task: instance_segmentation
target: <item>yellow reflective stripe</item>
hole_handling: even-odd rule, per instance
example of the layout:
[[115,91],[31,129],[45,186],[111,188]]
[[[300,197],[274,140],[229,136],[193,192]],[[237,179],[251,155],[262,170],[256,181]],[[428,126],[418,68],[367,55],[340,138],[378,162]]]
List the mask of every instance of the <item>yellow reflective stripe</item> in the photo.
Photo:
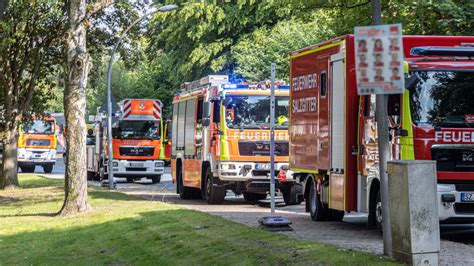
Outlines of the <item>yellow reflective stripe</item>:
[[163,119],[161,119],[160,122],[160,138],[161,136],[160,145],[160,150],[159,159],[163,159],[165,158],[164,149],[164,140],[165,132],[166,128],[163,127]]
[[407,61],[404,61],[404,73],[408,73],[409,71],[409,65]]
[[292,56],[290,57],[291,59],[296,58],[309,54],[326,49],[336,46],[337,46],[343,43],[345,41],[341,41],[333,43],[324,46],[313,49],[306,51],[300,53]]
[[405,137],[401,136],[401,160],[414,160],[415,158],[414,154],[413,131],[411,114],[410,105],[410,97],[409,92],[407,89],[403,94],[402,120],[402,129],[408,131],[408,136]]
[[227,137],[227,128],[226,124],[225,107],[226,106],[222,105],[220,107],[220,129],[223,133],[224,134],[220,136],[220,159],[223,160],[229,160],[229,151]]
[[294,172],[301,172],[310,173],[317,174],[320,172],[317,170],[313,170],[298,168],[290,168],[289,170],[293,171]]

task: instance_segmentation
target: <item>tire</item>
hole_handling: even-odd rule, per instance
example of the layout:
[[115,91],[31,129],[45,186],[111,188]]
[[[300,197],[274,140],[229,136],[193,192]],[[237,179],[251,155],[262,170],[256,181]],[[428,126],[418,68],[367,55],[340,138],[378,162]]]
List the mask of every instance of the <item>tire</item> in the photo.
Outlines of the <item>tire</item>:
[[35,170],[35,166],[21,166],[20,168],[23,174],[24,173],[33,173]]
[[213,175],[209,167],[207,167],[206,172],[205,179],[204,177],[205,182],[204,187],[205,191],[204,196],[205,194],[205,200],[206,200],[208,204],[220,204],[224,201],[226,193],[225,187],[221,186],[217,186],[219,185],[216,178]]
[[298,200],[298,194],[301,194],[302,192],[302,187],[298,184],[286,184],[282,192],[284,201],[286,205],[297,205],[301,204],[302,200]]
[[94,172],[88,171],[87,172],[87,180],[94,180],[96,176]]
[[375,206],[375,222],[377,230],[378,232],[382,234],[383,232],[383,218],[382,207],[380,190],[379,190],[376,197]]
[[194,194],[195,194],[192,188],[186,187],[183,184],[183,182],[182,171],[179,171],[177,177],[178,175],[178,179],[179,193],[181,199],[192,199]]
[[151,178],[153,184],[156,184],[161,182],[161,174],[160,176],[154,177]]
[[324,221],[328,219],[328,209],[324,207],[320,199],[320,195],[318,194],[313,180],[312,179],[308,185],[311,187],[309,187],[308,200],[310,216],[311,216],[312,220],[317,221]]
[[247,201],[253,202],[266,199],[267,198],[267,194],[252,193],[244,192],[243,195],[244,195],[244,199]]
[[51,164],[47,164],[49,165],[43,165],[42,167],[44,172],[50,174],[48,173],[52,173],[53,169],[54,166]]
[[329,220],[332,221],[342,221],[344,217],[345,212],[343,211],[331,209],[329,209]]
[[129,177],[126,178],[128,184],[129,183],[133,183],[134,181],[134,179]]

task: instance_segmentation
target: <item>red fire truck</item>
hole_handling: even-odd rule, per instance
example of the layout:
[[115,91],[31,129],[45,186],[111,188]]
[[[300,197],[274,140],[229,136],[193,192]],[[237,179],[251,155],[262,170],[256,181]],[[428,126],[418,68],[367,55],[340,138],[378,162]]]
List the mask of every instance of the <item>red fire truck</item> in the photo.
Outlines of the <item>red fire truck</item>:
[[[182,91],[176,95],[173,102],[172,135],[172,158],[171,163],[173,182],[177,182],[177,191],[182,198],[204,197],[210,204],[222,203],[228,189],[237,194],[243,194],[246,200],[252,201],[265,199],[270,188],[270,89],[264,84],[230,84],[226,75],[212,75],[182,85]],[[275,169],[280,178],[276,188],[282,192],[286,204],[299,204],[296,193],[301,186],[296,184],[288,170],[288,121],[289,95],[288,86],[276,86],[275,114],[279,123],[275,129]]]
[[[159,159],[161,147],[161,114],[162,106],[161,101],[148,99],[126,99],[118,103],[120,110],[117,117],[113,121],[112,129],[113,139],[113,167],[114,177],[125,177],[130,182],[136,179],[146,178],[151,179],[153,183],[159,183],[164,172],[164,162]],[[95,130],[89,132],[91,137],[88,139],[87,154],[88,180],[98,176],[104,177],[107,172],[107,148],[106,115],[102,113],[97,113],[95,121]]]
[[[291,54],[290,168],[304,187],[303,193],[306,201],[306,209],[314,220],[342,220],[345,211],[369,212],[369,225],[381,227],[382,221],[378,167],[378,153],[375,114],[375,96],[357,96],[356,75],[354,52],[354,35],[347,35],[289,53]],[[389,99],[388,115],[392,160],[437,160],[438,195],[440,222],[474,223],[474,87],[474,60],[474,37],[418,36],[403,36],[403,44],[405,61],[406,89],[404,94],[391,95]]]

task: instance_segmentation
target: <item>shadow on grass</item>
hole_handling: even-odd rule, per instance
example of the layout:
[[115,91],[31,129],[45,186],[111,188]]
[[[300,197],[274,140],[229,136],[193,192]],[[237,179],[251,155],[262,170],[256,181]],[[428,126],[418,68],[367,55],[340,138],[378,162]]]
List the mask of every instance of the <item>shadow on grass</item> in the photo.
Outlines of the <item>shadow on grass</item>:
[[[21,233],[2,237],[0,259],[5,264],[103,264],[154,264],[202,265],[215,264],[236,265],[256,265],[260,264],[283,265],[293,264],[302,265],[351,263],[356,264],[370,264],[388,262],[370,254],[351,252],[342,252],[335,246],[297,240],[278,234],[269,233],[256,228],[252,228],[226,221],[224,219],[193,211],[179,209],[144,212],[136,214],[124,210],[125,215],[111,220],[89,225],[91,217],[55,218],[49,222],[56,224],[54,229]],[[73,218],[75,226],[69,226]]]
[[20,188],[25,189],[37,188],[44,187],[64,187],[64,180],[49,179],[35,175],[20,175],[19,178]]

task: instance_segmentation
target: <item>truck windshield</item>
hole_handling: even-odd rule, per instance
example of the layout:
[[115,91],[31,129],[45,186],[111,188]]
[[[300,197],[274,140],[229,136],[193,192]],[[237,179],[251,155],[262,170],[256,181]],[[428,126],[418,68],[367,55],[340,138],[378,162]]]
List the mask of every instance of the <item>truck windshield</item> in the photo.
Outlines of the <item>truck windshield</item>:
[[156,140],[160,139],[159,125],[158,122],[148,121],[120,121],[118,127],[113,129],[113,138],[118,139],[130,139],[151,140]]
[[22,126],[22,132],[26,134],[53,134],[54,132],[54,121],[50,120],[43,120],[35,119],[23,125]]
[[[267,129],[270,127],[270,95],[244,95],[239,96],[226,96],[225,103],[226,112],[225,112],[227,124],[229,128]],[[287,129],[288,126],[289,96],[275,96],[275,128],[280,129]]]
[[447,127],[466,128],[474,127],[474,72],[462,71],[415,71],[410,73],[411,76],[416,75],[416,82],[409,88],[410,96],[410,107],[414,124],[427,124],[433,126]]

